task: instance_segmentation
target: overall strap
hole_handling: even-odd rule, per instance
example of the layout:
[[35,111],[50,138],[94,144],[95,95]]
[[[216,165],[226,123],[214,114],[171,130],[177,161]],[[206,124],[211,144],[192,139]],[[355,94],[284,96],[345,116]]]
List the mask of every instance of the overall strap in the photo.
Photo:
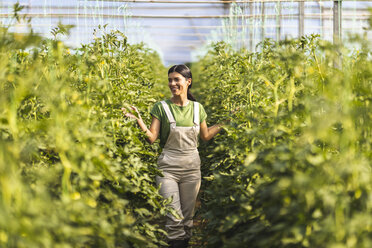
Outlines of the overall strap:
[[176,122],[170,110],[168,105],[165,101],[161,101],[161,103],[166,113],[168,119],[170,123],[171,124],[175,124]]
[[199,115],[199,104],[198,102],[194,102],[194,124],[197,126],[199,126],[200,122]]

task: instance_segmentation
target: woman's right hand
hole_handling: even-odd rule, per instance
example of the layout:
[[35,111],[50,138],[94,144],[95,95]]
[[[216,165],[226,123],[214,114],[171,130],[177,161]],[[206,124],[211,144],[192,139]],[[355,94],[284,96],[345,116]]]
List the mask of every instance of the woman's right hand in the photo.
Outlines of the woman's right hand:
[[221,125],[225,125],[230,124],[233,118],[233,114],[234,116],[240,109],[240,107],[236,107],[233,111],[232,109],[229,114],[230,114],[230,117],[224,120],[223,120]]
[[130,108],[137,113],[138,117],[135,115],[127,111],[128,110],[124,107],[120,109],[122,110],[124,115],[127,117],[138,120],[142,118],[141,117],[140,114],[138,110],[135,106],[131,106]]
[[[129,118],[137,120],[137,122],[142,131],[146,133],[147,139],[151,145],[155,140],[156,140],[160,131],[160,122],[157,118],[153,117],[152,118],[152,122],[149,130],[146,125],[143,121],[140,114],[138,110],[135,106],[131,106],[129,107],[122,107],[121,109],[124,115]],[[131,109],[132,111],[130,112],[127,110]],[[133,111],[136,113],[131,113]]]

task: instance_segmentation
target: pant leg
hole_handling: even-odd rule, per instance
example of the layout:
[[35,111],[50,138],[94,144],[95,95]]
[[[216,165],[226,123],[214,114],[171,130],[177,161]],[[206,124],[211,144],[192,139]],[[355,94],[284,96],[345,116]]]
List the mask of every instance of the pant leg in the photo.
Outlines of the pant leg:
[[186,235],[183,224],[183,219],[184,217],[181,210],[181,206],[179,190],[179,186],[176,178],[169,173],[163,172],[164,177],[157,176],[156,179],[158,185],[161,184],[159,193],[165,198],[173,197],[173,200],[169,205],[178,213],[181,218],[179,219],[173,215],[169,213],[167,214],[165,227],[167,232],[167,235],[170,240],[180,239],[184,239],[185,235]]
[[183,222],[185,233],[186,233],[185,238],[188,239],[192,236],[191,228],[193,227],[193,220],[195,205],[198,193],[200,188],[201,182],[201,174],[200,169],[196,171],[189,172],[185,175],[184,175],[179,183],[179,188],[181,205],[183,217],[184,217]]

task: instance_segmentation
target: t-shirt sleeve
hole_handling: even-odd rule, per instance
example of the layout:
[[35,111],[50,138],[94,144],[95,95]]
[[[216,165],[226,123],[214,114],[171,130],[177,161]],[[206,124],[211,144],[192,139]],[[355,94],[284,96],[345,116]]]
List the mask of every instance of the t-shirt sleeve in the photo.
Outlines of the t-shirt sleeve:
[[200,107],[200,123],[201,123],[205,120],[206,120],[207,117],[207,113],[206,113],[204,108],[202,104],[199,103]]
[[150,112],[151,115],[155,117],[159,120],[161,120],[161,111],[160,107],[161,103],[159,102],[155,104]]

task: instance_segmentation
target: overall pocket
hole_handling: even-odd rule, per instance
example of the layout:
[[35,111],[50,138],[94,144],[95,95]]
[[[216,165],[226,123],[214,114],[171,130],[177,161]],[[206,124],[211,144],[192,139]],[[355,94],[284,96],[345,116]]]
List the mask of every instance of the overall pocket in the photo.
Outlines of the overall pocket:
[[162,152],[158,158],[157,162],[158,166],[164,165],[165,163],[164,158],[165,160],[165,154],[163,153]]

